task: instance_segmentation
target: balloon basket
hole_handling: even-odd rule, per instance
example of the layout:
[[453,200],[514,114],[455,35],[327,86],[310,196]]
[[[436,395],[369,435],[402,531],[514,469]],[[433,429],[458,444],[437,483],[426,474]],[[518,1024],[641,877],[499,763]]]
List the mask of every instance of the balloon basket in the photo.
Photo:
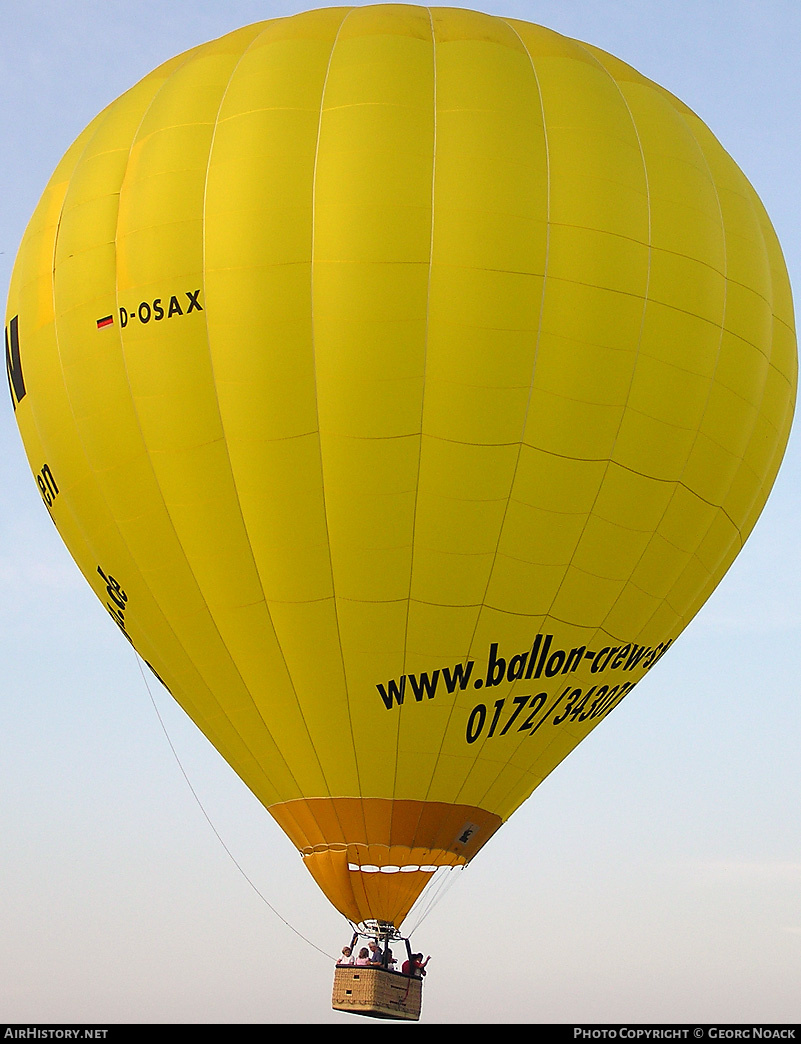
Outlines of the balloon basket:
[[[422,1003],[422,981],[425,971],[414,977],[392,967],[395,963],[389,943],[404,943],[410,970],[414,965],[414,957],[409,939],[401,935],[392,923],[376,920],[355,927],[350,949],[355,956],[358,938],[370,939],[371,949],[377,942],[381,957],[380,964],[337,964],[332,995],[332,1009],[387,1020],[419,1021]],[[366,959],[369,951],[364,947],[361,952]]]
[[422,980],[380,967],[362,966],[338,966],[335,971],[332,999],[332,1009],[380,1019],[419,1021],[422,1003]]

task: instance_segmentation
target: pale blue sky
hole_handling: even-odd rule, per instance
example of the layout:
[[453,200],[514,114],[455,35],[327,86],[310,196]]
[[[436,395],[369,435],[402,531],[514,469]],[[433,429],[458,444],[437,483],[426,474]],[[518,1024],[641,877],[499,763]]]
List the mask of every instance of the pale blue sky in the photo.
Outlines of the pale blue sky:
[[[433,953],[424,1006],[426,1022],[798,1022],[801,1018],[801,688],[801,606],[798,595],[801,558],[801,451],[794,435],[772,498],[746,549],[693,625],[624,703],[564,762],[452,886],[413,937],[416,948]],[[38,498],[7,401],[0,408],[0,640],[3,658],[0,740],[2,879],[0,892],[0,1020],[12,1022],[251,1022],[367,1024],[330,1010],[331,964],[276,919],[234,867],[200,811],[169,748],[132,652],[73,565]],[[801,81],[801,7],[796,0],[560,0],[486,0],[478,9],[532,20],[603,47],[676,93],[707,122],[759,191],[777,230],[796,289],[801,285],[801,211],[799,204]],[[244,24],[314,6],[283,0],[158,0],[1,0],[0,282],[5,288],[26,222],[55,164],[77,133],[103,106],[169,56]],[[289,842],[161,689],[154,696],[193,785],[221,836],[263,894],[302,933],[333,955],[348,938],[345,923],[322,898]]]

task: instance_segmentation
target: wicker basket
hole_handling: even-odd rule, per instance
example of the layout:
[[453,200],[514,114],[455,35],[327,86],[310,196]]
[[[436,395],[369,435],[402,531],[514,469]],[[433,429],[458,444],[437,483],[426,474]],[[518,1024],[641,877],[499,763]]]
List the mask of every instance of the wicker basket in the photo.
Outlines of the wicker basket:
[[337,1010],[384,1019],[419,1020],[422,1001],[422,980],[379,967],[363,966],[336,966],[332,998],[332,1007]]

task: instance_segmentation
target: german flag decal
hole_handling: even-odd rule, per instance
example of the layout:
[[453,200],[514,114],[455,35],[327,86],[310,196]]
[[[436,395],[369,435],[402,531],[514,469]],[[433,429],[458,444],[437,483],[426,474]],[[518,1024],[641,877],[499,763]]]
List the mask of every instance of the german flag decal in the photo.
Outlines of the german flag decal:
[[110,314],[102,318],[97,319],[97,329],[101,329],[108,326],[113,325],[113,315]]

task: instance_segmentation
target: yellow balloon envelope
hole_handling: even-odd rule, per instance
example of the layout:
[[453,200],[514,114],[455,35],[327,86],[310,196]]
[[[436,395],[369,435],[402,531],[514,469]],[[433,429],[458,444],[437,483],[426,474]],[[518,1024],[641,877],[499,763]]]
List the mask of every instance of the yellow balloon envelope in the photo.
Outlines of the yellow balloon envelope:
[[249,26],[163,64],[100,114],[67,151],[30,222],[16,261],[6,319],[6,357],[12,401],[35,479],[62,538],[112,618],[176,699],[289,835],[331,903],[352,920],[399,924],[437,867],[464,865],[565,756],[624,699],[687,625],[731,564],[764,506],[786,444],[795,397],[796,355],[791,296],[780,247],[754,189],[702,122],[671,94],[603,51],[525,22],[447,8],[384,5],[321,10]]

